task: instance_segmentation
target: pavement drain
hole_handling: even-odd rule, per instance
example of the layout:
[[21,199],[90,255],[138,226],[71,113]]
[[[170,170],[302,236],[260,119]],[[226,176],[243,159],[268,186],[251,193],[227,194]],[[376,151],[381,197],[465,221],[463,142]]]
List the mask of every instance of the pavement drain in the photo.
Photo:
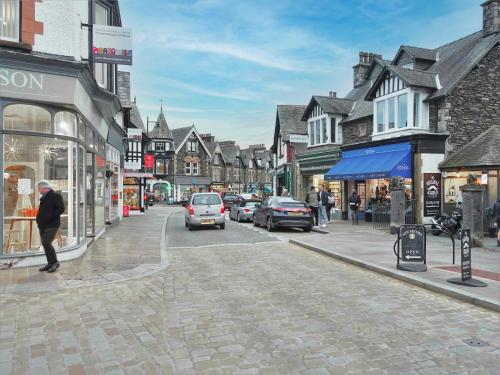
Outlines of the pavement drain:
[[470,346],[475,347],[483,347],[488,346],[490,345],[486,342],[482,340],[472,337],[473,338],[464,339],[463,342]]

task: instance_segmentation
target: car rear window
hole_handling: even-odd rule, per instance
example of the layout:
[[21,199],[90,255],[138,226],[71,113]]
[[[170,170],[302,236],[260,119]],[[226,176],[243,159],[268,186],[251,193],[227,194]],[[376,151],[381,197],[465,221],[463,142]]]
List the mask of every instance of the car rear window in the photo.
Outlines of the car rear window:
[[224,200],[229,201],[234,201],[238,199],[238,196],[234,195],[230,196],[226,196],[225,195]]
[[261,202],[253,201],[249,201],[251,202],[246,202],[242,205],[245,207],[254,207]]
[[217,195],[211,194],[208,194],[204,195],[197,195],[193,197],[193,200],[192,205],[196,206],[203,205],[220,205],[221,203],[220,197]]
[[300,208],[304,208],[305,206],[304,204],[298,201],[292,200],[278,200],[277,203],[277,205],[281,207]]

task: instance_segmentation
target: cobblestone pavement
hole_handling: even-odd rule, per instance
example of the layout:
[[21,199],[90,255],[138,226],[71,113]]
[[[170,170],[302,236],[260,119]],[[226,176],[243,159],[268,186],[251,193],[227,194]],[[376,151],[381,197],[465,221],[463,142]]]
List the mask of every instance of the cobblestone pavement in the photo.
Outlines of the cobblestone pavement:
[[[225,231],[200,230],[188,233],[182,226],[182,217],[176,215],[169,226],[173,240],[168,248],[170,267],[154,276],[112,284],[63,290],[52,293],[0,295],[0,374],[289,374],[500,374],[500,315],[496,313],[407,285],[257,233],[250,235],[247,228],[228,223]],[[474,337],[489,345],[473,348],[463,341]],[[238,244],[226,244],[235,234],[243,240]]]

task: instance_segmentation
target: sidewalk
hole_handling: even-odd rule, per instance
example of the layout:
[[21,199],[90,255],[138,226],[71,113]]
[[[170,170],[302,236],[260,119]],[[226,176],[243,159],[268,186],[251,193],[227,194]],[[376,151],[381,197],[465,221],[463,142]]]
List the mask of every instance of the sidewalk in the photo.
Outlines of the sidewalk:
[[96,285],[139,277],[155,272],[166,265],[166,255],[162,253],[162,243],[165,239],[166,218],[172,213],[180,209],[176,207],[157,206],[149,209],[144,215],[125,218],[117,225],[108,229],[99,239],[92,244],[83,256],[77,259],[61,263],[59,270],[53,274],[38,271],[39,267],[13,268],[0,270],[0,293],[11,292],[40,292],[53,291],[59,289]]
[[427,237],[427,271],[418,273],[401,271],[396,268],[396,257],[393,252],[393,247],[396,237],[383,230],[375,230],[370,223],[362,223],[358,226],[353,226],[350,222],[342,221],[336,221],[322,229],[327,233],[313,235],[306,238],[295,237],[290,242],[315,251],[321,252],[359,266],[394,277],[413,284],[458,298],[462,300],[500,311],[500,251],[481,248],[472,248],[472,260],[473,276],[489,284],[484,288],[474,288],[456,285],[447,282],[446,280],[453,277],[460,277],[460,242],[456,242],[456,252],[455,267],[452,263],[452,244],[450,238],[433,236],[429,233]]

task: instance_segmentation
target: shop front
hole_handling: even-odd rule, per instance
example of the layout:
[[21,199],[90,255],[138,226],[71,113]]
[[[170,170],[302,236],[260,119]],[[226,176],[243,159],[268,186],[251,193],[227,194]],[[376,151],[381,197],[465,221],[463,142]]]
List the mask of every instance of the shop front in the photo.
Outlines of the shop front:
[[127,211],[129,215],[140,215],[144,213],[146,204],[145,197],[147,184],[146,181],[152,178],[153,174],[145,172],[123,172],[123,199],[124,213]]
[[413,172],[412,147],[409,142],[363,148],[343,152],[341,160],[324,175],[325,181],[331,181],[337,186],[342,186],[339,194],[343,196],[342,201],[343,218],[348,217],[348,208],[347,201],[354,188],[361,198],[360,217],[370,220],[373,205],[389,203],[391,198],[388,180],[392,177],[399,176],[404,178],[405,194],[408,200],[412,199],[413,183]]
[[[108,127],[107,121],[121,109],[115,96],[98,88],[85,65],[63,61],[54,61],[48,66],[46,60],[24,54],[4,53],[0,70],[0,124],[2,135],[2,151],[1,166],[4,172],[2,181],[1,240],[1,258],[12,258],[13,265],[20,266],[43,263],[44,254],[35,220],[40,197],[35,184],[42,179],[50,181],[54,190],[62,195],[66,209],[61,218],[61,226],[54,243],[61,260],[70,259],[81,255],[86,249],[87,239],[97,237],[103,233],[105,228],[106,184],[106,158],[105,149]],[[64,70],[64,75],[57,73]]]
[[175,176],[175,192],[174,201],[178,202],[187,200],[190,195],[194,193],[203,192],[207,192],[210,187],[211,181],[209,177]]

